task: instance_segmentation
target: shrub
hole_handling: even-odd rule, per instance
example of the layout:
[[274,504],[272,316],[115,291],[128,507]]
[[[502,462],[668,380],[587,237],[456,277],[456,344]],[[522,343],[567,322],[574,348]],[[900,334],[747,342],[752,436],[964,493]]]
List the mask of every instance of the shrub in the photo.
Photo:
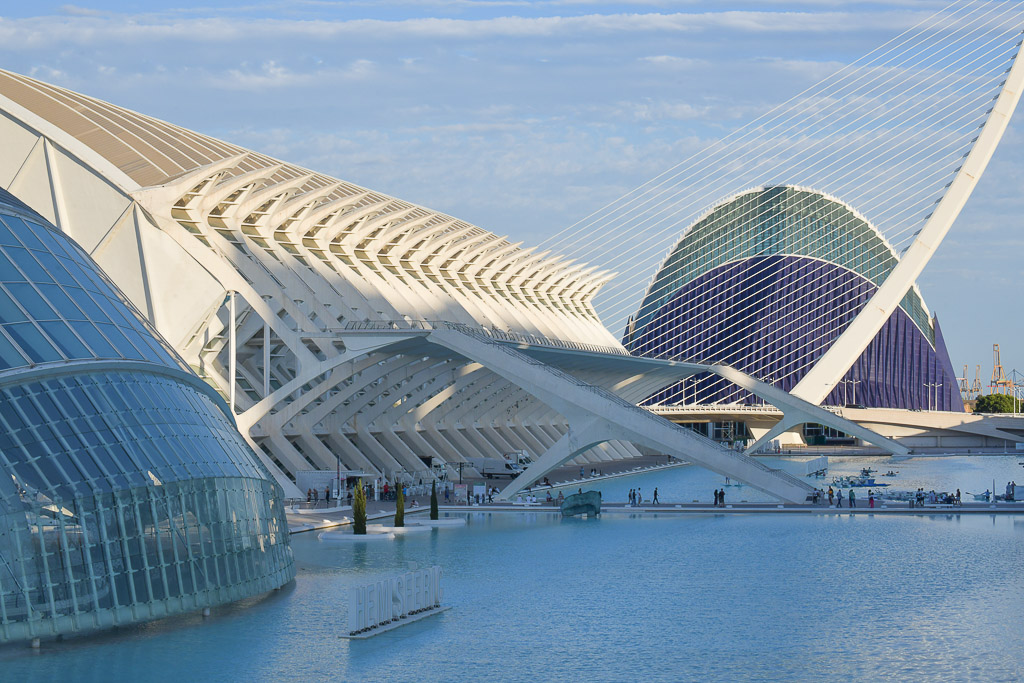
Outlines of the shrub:
[[394,527],[404,527],[404,497],[403,488],[400,483],[396,482],[396,508],[394,522]]
[[366,535],[367,516],[366,507],[366,496],[361,478],[355,489],[353,500],[353,533],[360,535]]

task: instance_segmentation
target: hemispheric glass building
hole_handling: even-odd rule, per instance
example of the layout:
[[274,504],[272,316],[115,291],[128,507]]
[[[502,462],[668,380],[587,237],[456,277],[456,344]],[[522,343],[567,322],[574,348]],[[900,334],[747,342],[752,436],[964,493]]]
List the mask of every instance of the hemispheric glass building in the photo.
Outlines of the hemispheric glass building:
[[68,633],[146,620],[220,604],[271,590],[291,580],[295,574],[279,486],[271,480],[237,430],[222,398],[190,369],[136,313],[88,255],[69,238],[7,192],[0,190],[0,642]]
[[[695,359],[726,364],[790,391],[843,332],[899,261],[896,253],[875,227],[846,203],[813,190],[787,185],[749,190],[718,204],[686,230],[658,271],[626,333],[623,343],[633,354],[683,360]],[[930,314],[915,285],[823,404],[858,404],[880,408],[963,410],[957,383],[937,319]],[[648,403],[757,403],[752,394],[706,373],[669,387],[649,397]]]

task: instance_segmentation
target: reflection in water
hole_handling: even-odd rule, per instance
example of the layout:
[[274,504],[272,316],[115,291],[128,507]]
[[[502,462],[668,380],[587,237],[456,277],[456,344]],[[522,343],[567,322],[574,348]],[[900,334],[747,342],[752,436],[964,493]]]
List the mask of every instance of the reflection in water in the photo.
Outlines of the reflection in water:
[[[1019,617],[1024,611],[1019,569],[1024,558],[1024,518],[991,515],[778,517],[773,515],[607,516],[594,520],[564,520],[550,513],[498,514],[473,511],[466,527],[445,528],[384,543],[339,545],[318,542],[314,533],[296,536],[293,545],[300,570],[296,584],[263,600],[216,611],[208,621],[192,615],[98,637],[46,644],[37,658],[23,648],[0,650],[3,678],[64,681],[70,669],[78,680],[178,680],[184,666],[196,680],[296,679],[317,676],[337,680],[530,680],[655,681],[736,679],[803,680],[824,675],[844,679],[895,678],[1015,680],[1024,674],[1024,651],[1020,646]],[[380,576],[434,564],[442,565],[448,612],[360,643],[338,639],[346,621],[347,587]]]

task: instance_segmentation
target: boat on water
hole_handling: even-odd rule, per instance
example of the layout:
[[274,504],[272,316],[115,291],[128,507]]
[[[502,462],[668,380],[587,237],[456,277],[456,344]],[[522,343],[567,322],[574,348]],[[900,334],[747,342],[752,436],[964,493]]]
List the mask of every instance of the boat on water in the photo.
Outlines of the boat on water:
[[891,485],[886,483],[877,483],[874,477],[862,475],[848,475],[844,476],[838,476],[833,478],[832,486],[843,488],[868,487],[883,487]]
[[562,516],[567,517],[584,515],[591,516],[595,516],[600,514],[602,500],[600,491],[588,491],[574,494],[567,496],[561,504],[560,508]]

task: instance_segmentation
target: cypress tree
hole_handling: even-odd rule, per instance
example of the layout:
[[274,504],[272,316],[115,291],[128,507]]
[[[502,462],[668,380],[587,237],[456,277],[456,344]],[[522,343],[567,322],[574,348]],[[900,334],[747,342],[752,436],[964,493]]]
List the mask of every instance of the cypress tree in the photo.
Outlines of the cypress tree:
[[396,482],[396,509],[394,523],[394,527],[404,527],[404,499],[403,488],[400,483]]
[[439,518],[438,501],[436,487],[436,480],[432,482],[432,487],[430,505],[430,520],[438,520]]
[[355,489],[353,500],[353,533],[359,535],[366,535],[367,516],[366,507],[366,498],[362,480],[360,479]]

